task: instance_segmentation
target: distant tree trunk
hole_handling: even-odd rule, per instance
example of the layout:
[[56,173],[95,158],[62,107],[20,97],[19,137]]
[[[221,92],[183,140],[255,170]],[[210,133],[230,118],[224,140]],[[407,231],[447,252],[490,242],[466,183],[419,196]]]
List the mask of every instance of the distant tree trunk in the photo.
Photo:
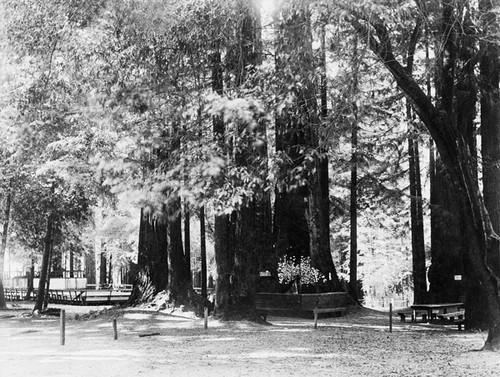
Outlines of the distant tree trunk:
[[52,246],[54,229],[54,222],[53,215],[49,214],[47,219],[46,226],[46,231],[44,243],[44,249],[38,289],[37,296],[35,304],[33,311],[42,311],[44,307],[45,297],[47,295],[46,288],[47,281],[48,277],[50,260],[50,255],[52,250]]
[[5,254],[7,243],[8,232],[10,220],[10,213],[12,201],[12,193],[9,191],[7,194],[5,202],[3,227],[2,232],[0,248],[0,309],[7,309],[6,302],[4,292],[3,280],[4,262]]

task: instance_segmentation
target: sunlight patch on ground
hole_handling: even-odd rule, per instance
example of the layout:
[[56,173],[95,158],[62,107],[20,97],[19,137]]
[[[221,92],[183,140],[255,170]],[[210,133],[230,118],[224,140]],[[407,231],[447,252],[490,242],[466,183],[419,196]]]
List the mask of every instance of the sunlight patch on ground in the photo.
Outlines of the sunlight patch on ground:
[[311,328],[307,329],[289,328],[282,328],[280,329],[271,329],[268,331],[273,332],[307,332],[311,331]]
[[223,359],[235,358],[242,359],[259,359],[282,358],[297,358],[306,359],[304,358],[322,359],[326,358],[329,359],[334,358],[340,355],[336,353],[314,353],[279,351],[263,350],[257,351],[243,354],[235,355],[228,354],[220,355],[210,355],[210,358]]
[[123,318],[128,319],[141,320],[145,320],[150,319],[154,316],[152,314],[148,313],[125,313],[123,316]]
[[188,322],[192,321],[192,318],[175,316],[158,316],[154,319],[158,321],[184,322]]
[[237,341],[238,339],[234,337],[228,337],[224,338],[209,338],[201,339],[201,341],[208,342],[216,342],[233,341]]

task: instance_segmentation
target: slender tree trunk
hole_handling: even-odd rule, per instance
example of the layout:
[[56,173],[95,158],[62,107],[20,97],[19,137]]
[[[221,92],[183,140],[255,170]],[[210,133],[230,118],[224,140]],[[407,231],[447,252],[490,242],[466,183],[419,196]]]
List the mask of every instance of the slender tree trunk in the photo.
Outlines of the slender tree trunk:
[[100,264],[99,271],[99,285],[103,287],[107,284],[107,260],[105,251],[104,251],[102,247],[101,250],[99,258],[99,266]]
[[46,228],[46,232],[44,244],[44,249],[38,289],[37,296],[35,304],[34,311],[42,312],[45,299],[46,293],[46,287],[50,261],[50,256],[52,248],[53,237],[54,227],[54,222],[53,215],[50,214],[47,219]]
[[357,267],[358,263],[357,258],[358,253],[357,236],[357,200],[358,186],[357,181],[358,175],[357,171],[358,165],[357,159],[358,137],[357,110],[354,104],[354,121],[352,125],[351,136],[351,170],[350,193],[350,241],[349,286],[349,293],[353,299],[358,300],[358,286]]
[[73,249],[70,249],[69,260],[69,276],[70,278],[74,278],[75,277],[74,270],[74,253]]
[[205,207],[201,205],[199,217],[200,221],[200,247],[201,269],[201,295],[204,302],[207,298],[207,263],[206,236],[205,213]]
[[27,291],[25,299],[28,300],[31,298],[31,295],[34,290],[34,277],[35,271],[34,258],[32,257],[30,258],[31,264],[30,269],[28,277],[28,280],[27,285],[28,283]]
[[190,227],[191,215],[188,203],[185,203],[184,208],[184,250],[185,270],[186,280],[188,284],[192,285],[191,261],[191,246]]
[[7,245],[7,240],[10,221],[10,213],[12,201],[12,194],[9,190],[6,197],[4,213],[4,219],[1,239],[0,250],[0,309],[6,309],[7,307],[4,292],[3,279],[4,263],[5,253]]
[[50,245],[49,257],[48,266],[46,274],[46,282],[45,293],[43,303],[43,307],[44,311],[48,306],[49,302],[50,291],[51,275],[52,270],[53,250],[53,239],[54,227],[53,225],[52,235],[52,239]]

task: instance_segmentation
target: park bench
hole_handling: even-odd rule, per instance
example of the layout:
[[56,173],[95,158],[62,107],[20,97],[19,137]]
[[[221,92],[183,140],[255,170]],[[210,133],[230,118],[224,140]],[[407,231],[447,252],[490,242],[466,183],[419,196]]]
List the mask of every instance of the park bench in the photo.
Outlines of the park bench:
[[311,312],[315,314],[315,318],[320,313],[341,313],[347,310],[349,300],[347,294],[343,292],[332,292],[328,293],[309,294],[273,293],[257,293],[255,297],[255,306],[257,313],[266,320],[268,313],[272,312],[280,314],[301,314],[305,312]]
[[401,322],[405,323],[408,316],[411,320],[411,322],[415,322],[417,320],[417,316],[420,315],[421,315],[422,319],[422,322],[426,322],[427,320],[427,313],[420,312],[416,311],[414,315],[412,312],[401,311],[403,312],[397,312],[397,314],[400,318],[400,322]]
[[119,304],[127,302],[132,292],[128,291],[99,290],[93,291],[86,291],[81,292],[79,296],[83,305],[108,305]]
[[437,317],[438,318],[442,321],[446,321],[455,325],[457,325],[458,329],[458,330],[462,330],[462,328],[465,322],[465,311],[463,310],[459,310],[459,311],[448,313],[438,314]]

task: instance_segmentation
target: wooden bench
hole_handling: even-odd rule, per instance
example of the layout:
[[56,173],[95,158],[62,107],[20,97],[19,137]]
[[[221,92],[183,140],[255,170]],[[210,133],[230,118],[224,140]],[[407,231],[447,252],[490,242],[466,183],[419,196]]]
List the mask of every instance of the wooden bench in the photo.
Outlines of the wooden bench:
[[462,328],[465,322],[465,312],[464,310],[460,310],[460,311],[448,313],[438,314],[437,316],[440,320],[444,321],[448,321],[453,324],[457,326],[459,331],[463,329]]
[[[417,311],[414,315],[412,312],[397,312],[397,313],[400,318],[400,322],[406,322],[406,318],[409,317],[411,318],[411,322],[415,322],[416,321],[416,317],[418,314],[418,312]],[[425,313],[420,314],[422,317],[422,322],[426,322],[427,318],[427,314]]]
[[316,321],[319,313],[341,313],[347,310],[349,300],[346,292],[332,292],[328,293],[309,294],[271,293],[257,293],[255,299],[255,309],[266,321],[268,313],[274,312],[286,315],[290,313],[299,314],[306,312],[313,312]]

